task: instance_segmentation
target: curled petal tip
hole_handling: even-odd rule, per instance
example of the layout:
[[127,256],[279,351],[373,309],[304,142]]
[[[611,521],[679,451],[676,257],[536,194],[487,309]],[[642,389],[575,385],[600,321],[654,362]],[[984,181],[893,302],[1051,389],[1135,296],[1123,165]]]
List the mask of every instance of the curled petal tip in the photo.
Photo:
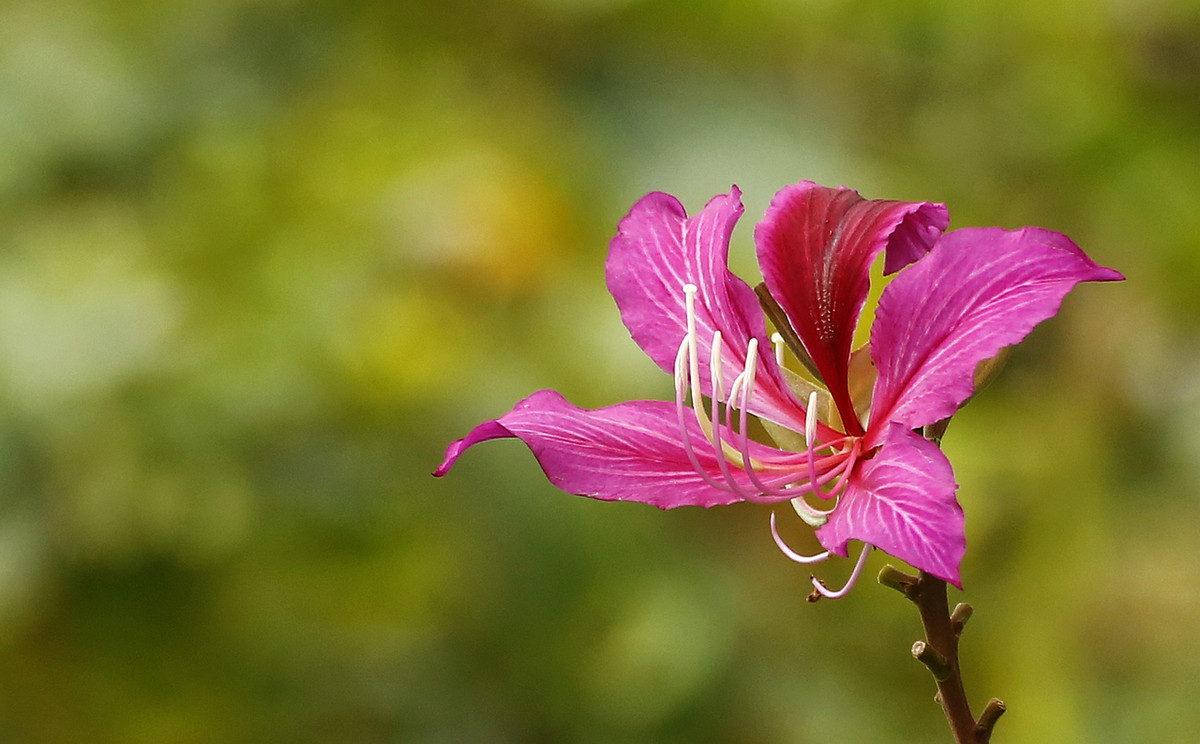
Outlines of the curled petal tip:
[[448,473],[466,446],[462,438],[451,443],[447,448],[442,463],[431,473],[435,477],[443,477]]
[[[441,477],[448,473],[462,453],[467,449],[477,443],[496,438],[512,437],[516,436],[497,419],[483,422],[475,427],[467,436],[453,442],[447,447],[443,461],[431,474],[436,477]],[[530,399],[517,404],[514,412],[520,410]]]

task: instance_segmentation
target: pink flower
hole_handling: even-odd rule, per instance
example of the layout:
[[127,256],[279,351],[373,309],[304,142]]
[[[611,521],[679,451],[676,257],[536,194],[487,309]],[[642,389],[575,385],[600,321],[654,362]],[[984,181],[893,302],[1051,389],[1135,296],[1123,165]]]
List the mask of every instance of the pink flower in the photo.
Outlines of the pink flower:
[[[640,501],[660,507],[789,501],[827,551],[809,559],[792,553],[773,532],[783,551],[800,562],[847,554],[850,539],[865,543],[856,576],[870,545],[961,587],[959,564],[965,550],[964,520],[950,463],[939,448],[914,431],[952,416],[973,393],[975,369],[1057,312],[1065,295],[1079,282],[1122,280],[1120,273],[1093,263],[1067,236],[1041,229],[966,228],[944,233],[949,220],[945,205],[864,199],[854,191],[802,182],[779,191],[754,233],[765,284],[759,295],[727,269],[728,240],[743,209],[736,186],[690,219],[674,196],[653,192],[636,203],[613,239],[606,267],[607,282],[634,341],[677,382],[675,402],[631,401],[596,410],[577,409],[554,391],[541,390],[449,446],[436,475],[444,475],[466,448],[490,438],[517,437],[530,447],[550,481],[567,492],[600,499]],[[900,272],[882,292],[867,347],[852,350],[854,332],[868,294],[870,265],[885,250],[884,272]],[[759,419],[778,447],[750,438],[750,416]],[[810,371],[811,381],[784,367],[787,347]],[[780,333],[768,338],[764,306]]]

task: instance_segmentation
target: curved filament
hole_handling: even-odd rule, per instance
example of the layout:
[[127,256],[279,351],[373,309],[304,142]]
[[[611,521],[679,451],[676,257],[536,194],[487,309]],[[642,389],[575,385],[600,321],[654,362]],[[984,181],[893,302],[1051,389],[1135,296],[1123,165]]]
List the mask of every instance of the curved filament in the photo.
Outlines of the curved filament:
[[814,589],[822,596],[832,599],[838,599],[843,597],[851,591],[859,578],[865,566],[867,556],[872,547],[870,544],[865,543],[853,571],[847,582],[841,589],[834,591],[827,589],[823,583],[815,577],[811,579]]
[[777,527],[776,515],[773,511],[770,516],[770,527],[773,539],[781,552],[792,561],[803,564],[811,564],[820,562],[829,558],[831,554],[829,550],[812,556],[806,556],[798,553],[790,548],[779,534]]

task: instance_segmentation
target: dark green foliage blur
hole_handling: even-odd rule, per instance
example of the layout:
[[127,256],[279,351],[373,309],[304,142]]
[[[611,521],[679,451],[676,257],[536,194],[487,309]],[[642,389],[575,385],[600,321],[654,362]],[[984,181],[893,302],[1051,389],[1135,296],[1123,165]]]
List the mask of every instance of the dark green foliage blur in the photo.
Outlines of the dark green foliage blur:
[[[602,263],[617,222],[644,192],[669,190],[694,210],[736,182],[748,207],[733,244],[735,269],[753,280],[752,226],[777,188],[800,179],[852,186],[871,197],[946,201],[955,225],[1039,225],[1068,233],[1094,257],[1130,277],[1124,285],[1084,286],[1012,356],[1004,373],[952,423],[945,439],[969,521],[964,596],[977,608],[963,646],[968,691],[977,708],[993,694],[1009,703],[996,742],[1183,742],[1200,735],[1200,301],[1200,10],[1194,2],[733,0],[320,1],[316,0],[13,0],[0,5],[0,742],[449,742],[716,743],[950,741],[927,674],[908,654],[920,631],[914,608],[868,578],[844,601],[807,605],[808,571],[785,560],[770,542],[765,506],[674,511],[590,501],[556,492],[519,442],[494,442],[471,451],[445,480],[429,477],[447,443],[534,390],[553,386],[582,406],[672,395],[671,383],[630,341],[604,288]],[[816,545],[782,510],[786,535],[800,550]],[[817,569],[836,584],[850,571],[845,561]]]

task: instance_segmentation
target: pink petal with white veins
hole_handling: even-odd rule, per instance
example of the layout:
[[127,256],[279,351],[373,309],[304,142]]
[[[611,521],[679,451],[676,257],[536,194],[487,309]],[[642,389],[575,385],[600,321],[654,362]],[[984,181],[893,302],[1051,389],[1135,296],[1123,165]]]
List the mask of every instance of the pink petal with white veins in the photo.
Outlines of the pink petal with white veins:
[[870,459],[861,462],[849,482],[828,522],[815,532],[824,548],[845,557],[849,540],[858,540],[871,544],[921,570],[928,572],[961,588],[960,563],[965,552],[964,515],[955,497],[956,485],[950,463],[938,446],[900,425],[894,424],[887,428],[881,447]]
[[[635,342],[665,371],[673,375],[677,351],[688,329],[684,285],[692,284],[698,288],[695,307],[701,394],[713,392],[708,365],[714,333],[719,330],[723,338],[721,369],[727,384],[743,370],[749,342],[754,337],[763,351],[771,348],[762,311],[751,287],[727,269],[730,234],[743,211],[739,190],[734,186],[728,195],[715,196],[699,214],[689,218],[679,201],[666,193],[652,193],[638,201],[620,224],[618,233],[612,240],[606,266],[607,285]],[[803,428],[805,412],[788,389],[771,353],[759,354],[755,393],[749,411],[792,429]]]
[[862,434],[847,388],[848,367],[856,325],[868,294],[870,266],[879,252],[887,248],[886,268],[897,269],[925,254],[948,224],[948,211],[940,204],[863,199],[855,190],[826,188],[807,181],[781,189],[775,196],[755,234],[760,264],[768,289],[784,311],[824,379],[850,434]]
[[[742,494],[756,490],[743,469],[732,465],[728,467],[741,494],[726,485],[715,451],[692,416],[686,417],[687,435],[703,475],[695,469],[683,441],[675,404],[656,401],[634,401],[594,410],[576,408],[555,391],[545,390],[532,394],[499,419],[481,423],[465,437],[451,444],[435,475],[444,476],[467,448],[485,440],[508,437],[520,438],[534,454],[550,482],[568,493],[604,500],[637,501],[666,509],[685,505],[710,506],[745,500]],[[780,464],[781,451],[755,442],[749,442],[750,456]],[[802,455],[787,453],[795,462],[792,470],[800,472]]]
[[897,275],[882,295],[871,334],[872,357],[878,370],[871,411],[872,430],[894,421],[913,429],[949,417],[973,393],[973,373],[980,362],[993,357],[1004,347],[1020,342],[1038,323],[1056,314],[1066,294],[1079,282],[1122,280],[1120,273],[1096,264],[1065,235],[1038,228],[1007,231],[997,228],[967,228],[946,233],[927,256]]

